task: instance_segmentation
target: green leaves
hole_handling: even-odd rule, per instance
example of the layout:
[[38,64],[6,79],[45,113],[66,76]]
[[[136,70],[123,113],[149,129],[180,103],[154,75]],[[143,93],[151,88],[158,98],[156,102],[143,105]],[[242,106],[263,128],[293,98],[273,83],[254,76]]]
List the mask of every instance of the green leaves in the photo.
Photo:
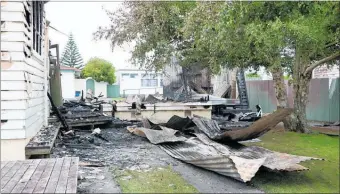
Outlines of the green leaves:
[[67,43],[64,51],[62,55],[61,64],[65,65],[66,66],[78,68],[82,67],[84,64],[83,65],[83,60],[78,50],[78,48],[73,38],[72,32],[69,36],[69,39]]
[[112,47],[119,46],[127,42],[132,42],[136,43],[132,53],[131,63],[150,70],[152,69],[157,71],[162,69],[165,65],[169,64],[171,58],[175,52],[180,52],[191,46],[190,45],[190,41],[184,40],[182,31],[183,23],[187,13],[195,6],[196,2],[124,2],[124,8],[116,12],[107,11],[108,16],[110,17],[112,22],[110,26],[104,28],[102,27],[93,35],[98,39],[106,38],[105,39],[111,40]]
[[[338,2],[244,2],[231,1],[233,2],[124,2],[124,8],[116,12],[106,11],[112,22],[112,24],[104,28],[99,28],[95,34],[95,38],[103,38],[111,40],[112,46],[119,46],[127,42],[132,42],[136,43],[132,53],[132,62],[142,68],[160,70],[166,65],[170,63],[170,59],[175,55],[179,60],[179,64],[183,66],[194,65],[198,62],[205,67],[209,67],[216,74],[223,65],[230,68],[241,67],[246,68],[251,67],[256,68],[263,66],[269,69],[276,67],[282,67],[292,72],[292,66],[295,60],[294,55],[297,49],[311,60],[317,60],[328,55],[338,48],[340,36],[340,14]],[[291,55],[283,54],[287,50],[293,50]],[[336,42],[329,48],[325,48],[325,45]]]
[[83,70],[82,69],[81,76],[84,78],[91,77],[98,82],[102,81],[107,82],[110,84],[112,84],[114,83],[116,78],[115,75],[115,69],[113,65],[109,62],[103,59],[97,58],[91,58],[87,63]]

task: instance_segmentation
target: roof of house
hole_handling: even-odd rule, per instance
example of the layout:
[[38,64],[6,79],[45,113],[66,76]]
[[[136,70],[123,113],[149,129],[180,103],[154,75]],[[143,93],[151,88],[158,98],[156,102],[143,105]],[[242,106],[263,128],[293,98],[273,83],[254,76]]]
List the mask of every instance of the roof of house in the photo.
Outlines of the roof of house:
[[62,65],[60,65],[60,69],[63,70],[69,70],[78,71],[82,71],[76,68]]
[[117,72],[122,71],[145,71],[147,70],[135,69],[130,68],[132,69],[125,68],[127,69],[117,69]]

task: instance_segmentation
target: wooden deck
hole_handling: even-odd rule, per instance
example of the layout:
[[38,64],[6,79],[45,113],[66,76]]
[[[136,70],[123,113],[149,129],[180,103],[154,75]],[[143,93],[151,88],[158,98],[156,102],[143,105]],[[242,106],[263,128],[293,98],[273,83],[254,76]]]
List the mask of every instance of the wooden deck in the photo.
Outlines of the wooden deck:
[[[33,156],[43,156],[49,158],[50,153],[60,129],[61,124],[62,123],[58,122],[50,126],[42,129],[32,138],[26,146],[25,149],[25,154],[27,159]],[[44,157],[40,157],[38,158],[42,158]]]
[[79,158],[75,157],[66,157],[64,158],[38,159],[18,161],[1,161],[1,193],[76,193],[77,189],[78,164]]

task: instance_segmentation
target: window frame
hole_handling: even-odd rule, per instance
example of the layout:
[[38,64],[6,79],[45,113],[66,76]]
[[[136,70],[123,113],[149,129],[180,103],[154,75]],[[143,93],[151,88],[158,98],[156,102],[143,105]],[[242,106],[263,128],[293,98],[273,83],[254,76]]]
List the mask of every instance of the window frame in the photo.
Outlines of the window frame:
[[44,2],[42,1],[32,1],[32,30],[33,38],[32,43],[32,48],[35,52],[41,56],[43,53],[43,45],[44,39],[43,41],[44,23]]
[[148,88],[158,87],[159,83],[158,85],[158,78],[157,74],[148,74],[144,73],[146,74],[142,74],[141,79],[141,87]]

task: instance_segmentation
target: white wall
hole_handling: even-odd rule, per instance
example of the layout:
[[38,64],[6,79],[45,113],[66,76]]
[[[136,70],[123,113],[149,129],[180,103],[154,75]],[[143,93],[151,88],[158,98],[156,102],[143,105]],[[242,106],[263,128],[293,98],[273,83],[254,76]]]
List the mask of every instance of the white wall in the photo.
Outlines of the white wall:
[[80,91],[80,93],[83,89],[84,95],[86,95],[86,79],[76,79],[74,80],[75,86],[75,91]]
[[[32,4],[25,1],[6,1],[1,4],[1,118],[4,122],[1,123],[1,143],[5,142],[10,142],[10,147],[3,148],[1,144],[1,159],[14,160],[25,159],[24,147],[29,140],[42,128],[47,119],[47,115],[45,111],[46,104],[47,78],[48,68],[46,67],[47,57],[45,50],[45,37],[43,37],[41,45],[41,55],[32,49],[33,41],[33,24],[27,22],[24,16],[26,11],[30,12],[30,21],[33,21],[32,10]],[[45,18],[43,18],[43,24],[42,29],[45,30]],[[20,153],[12,155],[11,152],[14,153],[19,149]]]
[[74,98],[75,96],[75,78],[74,71],[68,70],[61,70],[61,81],[62,93],[62,97],[65,99]]
[[[103,98],[106,98],[107,96],[107,87],[108,83],[106,82],[98,82],[94,81],[95,83],[95,96],[98,96],[102,91]],[[74,94],[75,96],[75,91],[80,91],[81,93],[82,89],[84,91],[84,95],[86,95],[87,90],[86,89],[86,80],[91,78],[86,78],[88,79],[74,79]]]
[[96,82],[95,80],[95,96],[99,96],[101,92],[101,96],[102,94],[104,99],[105,98],[107,97],[107,87],[108,83],[106,82]]
[[[116,75],[117,79],[117,83],[119,83],[120,87],[120,95],[137,94],[154,94],[157,92],[161,94],[163,94],[163,87],[159,85],[162,78],[162,76],[158,75],[156,79],[157,79],[157,86],[143,87],[142,84],[142,75],[146,73],[145,72],[144,70],[118,70]],[[123,76],[123,74],[136,74],[136,76],[135,77],[127,76]]]

